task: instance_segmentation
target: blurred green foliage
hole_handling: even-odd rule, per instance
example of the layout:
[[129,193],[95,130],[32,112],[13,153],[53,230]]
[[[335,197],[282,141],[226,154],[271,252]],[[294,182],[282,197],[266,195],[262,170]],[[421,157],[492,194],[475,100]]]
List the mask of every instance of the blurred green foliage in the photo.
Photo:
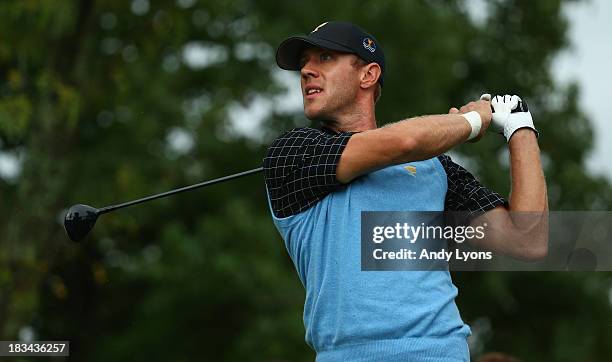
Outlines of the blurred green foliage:
[[[282,94],[299,82],[275,68],[274,48],[287,35],[305,32],[328,19],[349,19],[376,35],[387,53],[387,76],[377,115],[380,124],[420,114],[443,113],[487,91],[519,93],[528,100],[538,125],[552,210],[611,209],[612,189],[607,180],[586,173],[583,162],[592,146],[593,129],[577,105],[578,87],[558,85],[551,77],[550,64],[555,55],[567,45],[567,22],[561,12],[562,0],[488,2],[488,16],[479,22],[469,15],[465,1],[309,1],[234,0],[214,1],[23,0],[0,2],[0,155],[18,160],[19,173],[0,179],[0,340],[14,340],[29,326],[38,340],[70,340],[72,361],[309,361],[314,355],[305,343],[301,319],[304,291],[269,217],[262,177],[253,176],[103,216],[92,234],[82,244],[69,243],[62,228],[63,211],[71,204],[107,205],[259,166],[267,143],[283,130],[307,123],[300,111],[287,106]],[[612,278],[606,273],[457,273],[453,276],[460,290],[458,302],[463,318],[474,327],[473,357],[490,350],[505,351],[527,361],[599,361],[612,359],[612,330],[609,294]],[[491,134],[477,144],[462,146],[454,151],[486,185],[508,195],[509,177],[506,149],[501,139]]]

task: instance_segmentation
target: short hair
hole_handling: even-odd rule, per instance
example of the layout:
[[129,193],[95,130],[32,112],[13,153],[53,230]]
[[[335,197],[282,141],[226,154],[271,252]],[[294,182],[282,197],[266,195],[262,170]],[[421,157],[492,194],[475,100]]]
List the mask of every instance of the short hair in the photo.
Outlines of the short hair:
[[[353,58],[352,65],[357,69],[366,65],[370,64],[356,55]],[[378,82],[374,94],[374,99],[375,103],[378,102],[378,101],[382,94],[382,87],[380,83],[381,82]]]

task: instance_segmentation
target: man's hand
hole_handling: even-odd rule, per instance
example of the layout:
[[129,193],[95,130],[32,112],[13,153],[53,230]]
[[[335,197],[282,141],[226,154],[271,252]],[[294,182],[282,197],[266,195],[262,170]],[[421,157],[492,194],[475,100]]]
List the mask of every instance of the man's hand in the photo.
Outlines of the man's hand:
[[484,133],[491,123],[492,117],[491,105],[489,101],[481,99],[477,101],[469,103],[463,106],[459,109],[453,107],[449,110],[449,114],[464,114],[472,111],[476,111],[480,116],[482,123],[482,125],[478,136],[467,142],[477,142],[484,134]]
[[[532,117],[529,111],[526,103],[522,101],[520,97],[516,95],[506,95],[502,96],[495,96],[490,103],[494,110],[492,118],[494,126],[505,136],[507,143],[512,136],[518,129],[525,128],[529,128],[538,133],[534,126]],[[491,99],[490,94],[483,94],[480,99]]]

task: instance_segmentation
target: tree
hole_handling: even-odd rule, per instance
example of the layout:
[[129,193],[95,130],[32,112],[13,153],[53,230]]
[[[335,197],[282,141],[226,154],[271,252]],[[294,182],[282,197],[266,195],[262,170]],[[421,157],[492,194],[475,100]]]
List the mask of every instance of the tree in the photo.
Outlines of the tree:
[[[89,0],[56,2],[1,2],[0,7],[0,33],[12,41],[0,45],[0,153],[22,155],[21,172],[15,180],[0,179],[0,286],[0,338],[14,340],[23,326],[31,326],[39,339],[71,340],[71,359],[80,361],[165,360],[312,360],[313,354],[303,341],[302,310],[303,290],[269,217],[262,178],[255,176],[101,217],[94,232],[81,245],[68,242],[61,227],[62,209],[77,201],[101,207],[260,165],[267,143],[282,130],[306,123],[300,112],[287,111],[279,97],[286,89],[274,64],[274,48],[287,34],[302,33],[329,19],[351,19],[379,37],[387,56],[388,72],[377,114],[381,124],[424,113],[441,113],[486,91],[512,90],[528,99],[540,128],[552,209],[610,209],[612,194],[609,182],[579,171],[592,142],[592,129],[577,105],[578,87],[560,88],[550,77],[549,62],[566,44],[566,24],[560,12],[562,1],[500,1],[490,4],[490,15],[484,25],[473,22],[462,1],[429,1],[299,2],[231,0],[220,2],[183,0],[166,2]],[[462,273],[454,276],[461,292],[458,301],[463,317],[479,332],[475,352],[500,348],[527,360],[598,360],[611,356],[607,298],[610,281],[605,274],[509,273]],[[456,149],[486,185],[507,194],[509,186],[501,139],[490,135],[477,144]],[[257,108],[264,110],[263,121],[246,134],[235,129],[255,118]]]

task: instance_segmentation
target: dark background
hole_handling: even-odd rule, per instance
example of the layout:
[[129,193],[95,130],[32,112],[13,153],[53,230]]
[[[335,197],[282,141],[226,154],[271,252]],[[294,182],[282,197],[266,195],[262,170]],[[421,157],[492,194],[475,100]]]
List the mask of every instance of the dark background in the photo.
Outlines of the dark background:
[[[69,242],[61,224],[66,207],[76,203],[105,206],[259,166],[268,143],[285,129],[308,124],[299,107],[290,107],[282,95],[300,82],[275,68],[274,48],[287,35],[307,32],[326,20],[352,20],[377,36],[387,55],[387,78],[376,113],[380,124],[422,114],[444,113],[479,96],[483,91],[518,93],[528,101],[539,130],[552,210],[611,210],[612,188],[607,180],[585,172],[585,158],[594,143],[591,123],[577,104],[578,86],[559,86],[551,77],[551,61],[569,43],[560,0],[491,1],[484,25],[473,22],[463,1],[348,1],[196,0],[162,1],[84,0],[44,1],[0,1],[0,152],[18,157],[21,171],[14,177],[0,179],[0,340],[71,340],[71,361],[311,361],[315,356],[304,341],[302,318],[303,289],[269,216],[261,174],[105,215],[83,244]],[[491,273],[465,272],[453,274],[460,293],[457,301],[464,320],[472,326],[471,347],[473,359],[489,351],[504,351],[526,361],[602,361],[612,359],[611,277],[610,273]],[[489,187],[508,196],[510,183],[505,143],[491,133],[478,143],[458,147],[453,154]]]

